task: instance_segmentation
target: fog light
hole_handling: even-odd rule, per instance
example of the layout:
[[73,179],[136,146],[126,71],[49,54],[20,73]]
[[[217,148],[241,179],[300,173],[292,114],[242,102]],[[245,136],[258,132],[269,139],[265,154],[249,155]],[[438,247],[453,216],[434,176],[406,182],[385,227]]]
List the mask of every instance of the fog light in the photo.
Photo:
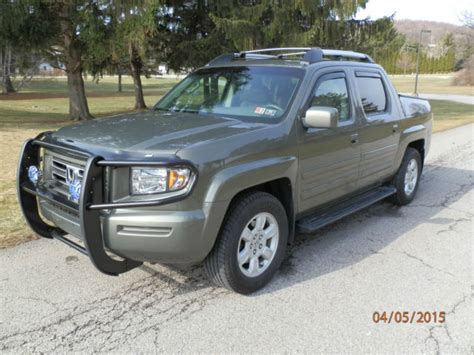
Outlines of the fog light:
[[40,180],[42,176],[42,174],[40,170],[36,166],[32,165],[33,166],[29,166],[28,171],[28,177],[31,182],[36,185]]

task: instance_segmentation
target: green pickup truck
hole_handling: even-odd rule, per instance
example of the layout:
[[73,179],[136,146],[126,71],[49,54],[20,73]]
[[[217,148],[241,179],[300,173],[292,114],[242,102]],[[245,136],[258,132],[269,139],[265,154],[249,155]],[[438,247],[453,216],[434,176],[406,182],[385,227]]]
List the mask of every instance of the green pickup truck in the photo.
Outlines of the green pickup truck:
[[272,48],[222,55],[183,79],[149,111],[98,119],[68,126],[53,132],[45,132],[24,143],[19,162],[17,184],[21,208],[32,230],[42,237],[57,239],[87,255],[99,270],[110,275],[119,275],[146,262],[177,263],[204,263],[204,269],[215,284],[245,294],[258,290],[270,281],[282,262],[287,245],[292,242],[296,234],[310,233],[347,215],[386,198],[399,205],[407,204],[414,198],[430,143],[433,113],[428,102],[418,98],[398,95],[383,69],[368,56],[357,52],[311,48]]

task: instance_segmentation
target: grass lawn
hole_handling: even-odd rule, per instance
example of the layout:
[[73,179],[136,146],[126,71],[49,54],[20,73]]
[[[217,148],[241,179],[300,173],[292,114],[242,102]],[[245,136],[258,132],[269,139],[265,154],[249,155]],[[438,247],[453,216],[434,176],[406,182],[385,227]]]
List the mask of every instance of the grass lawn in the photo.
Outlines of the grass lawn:
[[[35,238],[27,227],[20,213],[16,199],[15,182],[16,167],[19,150],[21,145],[24,140],[46,130],[51,130],[71,123],[67,117],[68,103],[66,82],[64,78],[52,79],[44,78],[34,80],[28,84],[20,94],[16,95],[0,97],[0,163],[2,174],[0,178],[0,248],[12,246]],[[115,113],[130,111],[134,104],[133,85],[129,77],[123,77],[123,93],[116,93],[116,78],[105,78],[98,83],[86,79],[86,87],[90,109],[95,116],[104,116]],[[434,130],[438,131],[447,129],[474,121],[472,106],[444,101],[431,101],[435,117]],[[420,92],[460,94],[472,95],[472,88],[450,86],[450,79],[440,79],[435,76],[420,76]],[[150,106],[154,103],[177,82],[175,79],[151,78],[144,80],[144,90],[146,103]],[[396,88],[402,92],[410,92],[413,78],[398,76],[393,78]]]
[[438,132],[459,126],[474,122],[474,106],[466,104],[459,103],[455,103],[451,101],[435,100],[430,101],[434,115],[434,132]]
[[[452,85],[453,76],[448,74],[444,75],[420,75],[418,83],[418,92],[428,94],[446,94],[469,95],[474,95],[474,90],[472,86],[456,86]],[[393,75],[389,77],[392,81],[398,92],[403,93],[413,93],[415,80],[415,75]]]
[[[16,167],[19,150],[23,141],[43,131],[52,130],[71,123],[67,116],[68,110],[67,87],[65,78],[34,78],[19,94],[8,96],[0,96],[0,162],[2,174],[0,178],[0,248],[12,246],[34,238],[31,232],[27,227],[20,213],[16,198],[15,181]],[[86,80],[86,88],[90,110],[93,115],[98,117],[132,110],[134,102],[132,78],[123,77],[123,93],[117,93],[117,79],[111,77],[102,79],[98,84],[90,80]],[[152,78],[143,80],[146,105],[151,106],[178,81],[174,79]]]

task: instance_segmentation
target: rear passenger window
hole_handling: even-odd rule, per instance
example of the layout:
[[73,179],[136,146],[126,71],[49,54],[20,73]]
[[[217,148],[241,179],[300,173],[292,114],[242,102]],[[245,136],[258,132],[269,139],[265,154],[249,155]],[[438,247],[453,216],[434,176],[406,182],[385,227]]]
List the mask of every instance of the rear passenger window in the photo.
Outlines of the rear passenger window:
[[364,111],[368,115],[380,113],[386,111],[387,107],[387,99],[385,89],[381,77],[362,77],[358,76],[356,79],[360,94]]
[[345,78],[339,78],[327,79],[320,82],[315,91],[312,101],[311,106],[321,106],[338,108],[339,113],[339,121],[342,122],[350,120],[350,105],[347,86]]

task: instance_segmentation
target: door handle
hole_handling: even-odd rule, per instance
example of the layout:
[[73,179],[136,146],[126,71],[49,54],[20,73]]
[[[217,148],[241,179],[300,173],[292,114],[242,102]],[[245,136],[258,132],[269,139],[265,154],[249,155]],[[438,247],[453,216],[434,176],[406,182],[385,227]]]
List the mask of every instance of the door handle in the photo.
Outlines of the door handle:
[[354,144],[358,143],[359,141],[359,134],[355,133],[357,134],[353,134],[349,137],[351,138],[351,143]]
[[399,125],[398,124],[394,124],[392,127],[392,132],[394,133],[398,132],[399,128]]

